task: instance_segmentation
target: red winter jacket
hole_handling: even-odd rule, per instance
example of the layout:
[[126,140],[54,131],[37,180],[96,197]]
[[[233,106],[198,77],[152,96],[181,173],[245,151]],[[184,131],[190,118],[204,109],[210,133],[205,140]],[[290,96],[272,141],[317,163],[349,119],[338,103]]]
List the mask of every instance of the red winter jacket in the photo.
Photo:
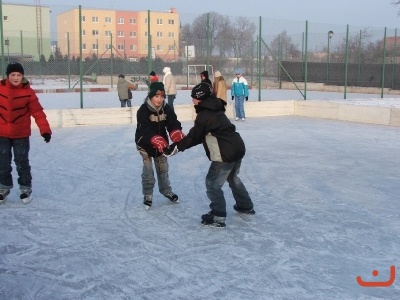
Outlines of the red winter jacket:
[[19,86],[14,86],[6,79],[0,80],[0,136],[8,138],[20,138],[29,137],[31,134],[31,115],[34,119],[39,128],[41,136],[42,134],[47,133],[51,134],[52,132],[42,107],[34,91],[30,86],[29,82],[24,77],[22,84]]

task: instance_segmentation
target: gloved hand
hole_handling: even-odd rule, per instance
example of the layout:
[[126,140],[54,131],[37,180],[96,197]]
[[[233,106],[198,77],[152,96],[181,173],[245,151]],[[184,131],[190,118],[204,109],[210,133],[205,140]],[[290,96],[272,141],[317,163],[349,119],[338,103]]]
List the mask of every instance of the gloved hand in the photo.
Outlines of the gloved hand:
[[41,136],[43,137],[45,142],[47,143],[50,142],[51,138],[51,134],[47,133],[45,133]]
[[172,144],[166,148],[164,148],[163,152],[163,156],[168,157],[172,156],[178,153],[179,151],[179,150],[176,144],[174,143]]
[[232,95],[231,100],[234,100],[234,96],[233,97]]
[[248,101],[248,96],[247,97],[246,95],[245,100]]
[[178,130],[174,130],[169,133],[170,137],[172,141],[173,142],[175,143],[180,141],[181,139],[185,137],[185,135],[182,131],[177,129]]
[[164,151],[162,150],[168,146],[168,145],[167,141],[161,136],[160,135],[156,135],[152,137],[150,141],[154,148],[155,148],[161,153]]

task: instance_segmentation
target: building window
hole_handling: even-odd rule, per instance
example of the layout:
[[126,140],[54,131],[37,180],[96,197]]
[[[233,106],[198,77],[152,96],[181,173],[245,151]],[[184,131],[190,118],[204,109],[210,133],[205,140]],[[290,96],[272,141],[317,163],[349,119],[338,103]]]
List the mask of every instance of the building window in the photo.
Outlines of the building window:
[[105,23],[111,23],[111,17],[105,17]]
[[92,23],[98,23],[99,22],[98,17],[92,17]]
[[86,17],[85,16],[81,16],[81,21],[84,22],[86,21]]
[[105,49],[111,49],[111,45],[109,44],[105,44]]
[[86,34],[86,30],[82,30],[82,36],[85,36]]
[[146,24],[148,23],[148,19],[146,17],[144,20],[145,25]]
[[100,50],[98,48],[98,44],[93,44],[92,46],[92,50]]
[[98,36],[99,35],[98,30],[92,30],[92,36]]
[[118,31],[117,34],[118,37],[124,37],[124,32],[122,31]]
[[82,44],[82,50],[86,50],[86,44]]
[[148,32],[146,32],[148,31],[144,32],[144,36],[147,37],[148,36]]
[[161,19],[157,19],[157,25],[162,25],[163,24],[163,20]]
[[173,19],[169,19],[168,22],[169,25],[174,25],[174,20]]
[[8,20],[8,16],[3,16],[3,19],[6,23]]
[[131,31],[130,33],[130,37],[132,38],[136,38],[137,37],[137,33],[135,31]]
[[157,32],[157,38],[162,38],[163,36],[162,32]]
[[133,51],[137,51],[137,45],[130,45],[130,50]]
[[124,18],[118,18],[118,24],[124,24]]
[[117,47],[118,50],[124,50],[124,45],[122,44],[118,44]]
[[163,50],[163,46],[161,45],[157,45],[156,48],[157,51],[162,51]]
[[168,35],[169,38],[174,38],[175,37],[174,32],[169,32]]
[[106,32],[105,30],[105,36],[109,36],[107,37],[111,36],[112,36],[112,35],[111,31],[107,30]]
[[136,19],[135,18],[131,18],[130,20],[130,24],[136,24]]
[[169,45],[168,47],[169,51],[174,51],[175,50],[175,46],[173,45]]

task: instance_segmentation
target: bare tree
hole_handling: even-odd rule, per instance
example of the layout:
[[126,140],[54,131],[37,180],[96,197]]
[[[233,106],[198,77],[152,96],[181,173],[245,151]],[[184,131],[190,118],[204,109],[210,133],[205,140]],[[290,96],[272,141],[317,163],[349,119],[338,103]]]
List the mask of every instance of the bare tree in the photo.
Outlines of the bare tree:
[[301,58],[301,51],[299,50],[299,46],[298,44],[294,44],[291,37],[287,35],[287,31],[285,30],[278,35],[272,40],[271,45],[271,49],[272,53],[276,58],[280,58],[282,60],[292,60],[296,59]]
[[[400,4],[400,0],[396,0],[398,1],[392,1],[391,4],[395,6],[399,6]],[[398,14],[400,17],[400,11],[399,9]]]

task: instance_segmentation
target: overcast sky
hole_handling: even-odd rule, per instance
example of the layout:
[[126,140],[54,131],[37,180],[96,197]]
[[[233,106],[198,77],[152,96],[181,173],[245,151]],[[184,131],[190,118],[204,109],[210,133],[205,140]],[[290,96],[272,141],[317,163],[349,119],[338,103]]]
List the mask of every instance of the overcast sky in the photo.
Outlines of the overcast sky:
[[[391,4],[392,0],[338,0],[334,1],[318,0],[308,0],[304,1],[292,0],[288,0],[279,2],[274,0],[254,1],[233,0],[220,2],[218,3],[214,0],[190,1],[175,0],[127,1],[106,0],[102,1],[96,0],[68,0],[68,6],[65,6],[65,0],[42,0],[40,5],[46,5],[51,7],[54,12],[64,11],[80,5],[84,8],[101,8],[144,11],[142,10],[164,11],[172,7],[177,8],[179,13],[192,14],[200,14],[212,11],[216,11],[221,14],[231,16],[262,17],[274,19],[285,20],[305,21],[330,24],[362,26],[363,27],[387,27],[390,29],[398,28],[400,19],[398,16],[399,7],[396,7]],[[17,3],[34,5],[36,1],[32,0],[17,0],[15,1],[3,1],[3,3]]]

